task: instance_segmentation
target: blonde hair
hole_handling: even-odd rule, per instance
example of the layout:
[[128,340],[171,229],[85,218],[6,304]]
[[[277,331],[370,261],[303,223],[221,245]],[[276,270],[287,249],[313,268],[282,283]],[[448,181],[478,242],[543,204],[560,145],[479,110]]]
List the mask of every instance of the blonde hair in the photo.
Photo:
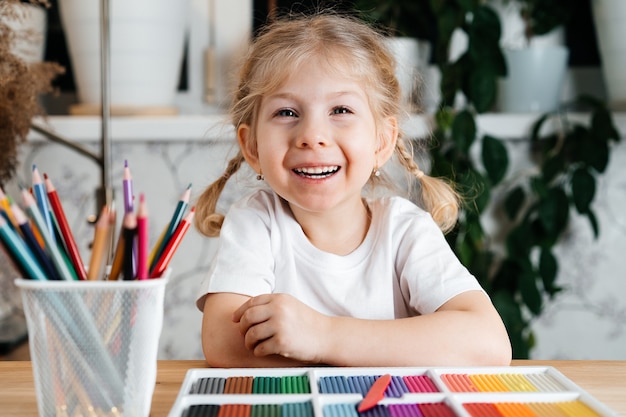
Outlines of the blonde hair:
[[[400,119],[403,112],[400,100],[400,88],[395,75],[395,60],[383,43],[383,35],[362,21],[352,17],[339,15],[331,12],[319,12],[310,16],[293,16],[276,20],[265,27],[256,38],[249,49],[239,73],[239,83],[235,92],[230,114],[235,130],[243,123],[251,126],[248,146],[254,152],[256,145],[255,128],[257,115],[263,97],[277,89],[298,66],[312,59],[323,60],[332,68],[339,70],[349,68],[354,79],[363,83],[377,126],[390,115]],[[457,221],[459,202],[458,196],[450,184],[440,179],[426,176],[415,161],[406,141],[400,133],[394,151],[399,162],[421,184],[420,205],[431,214],[435,221],[444,232],[453,228]],[[216,212],[217,202],[229,178],[237,172],[244,160],[240,151],[229,163],[224,173],[199,196],[196,206],[195,226],[203,234],[210,237],[219,235],[224,216]],[[378,177],[372,175],[372,186]]]

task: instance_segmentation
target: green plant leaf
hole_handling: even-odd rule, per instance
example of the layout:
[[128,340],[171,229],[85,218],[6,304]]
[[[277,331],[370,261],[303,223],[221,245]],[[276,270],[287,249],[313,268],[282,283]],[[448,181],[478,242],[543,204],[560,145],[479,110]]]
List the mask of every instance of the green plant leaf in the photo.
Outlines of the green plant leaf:
[[548,187],[548,183],[541,177],[533,176],[530,180],[531,187],[532,191],[536,194],[539,199],[543,199],[547,198],[549,188]]
[[526,325],[519,305],[510,293],[506,291],[498,290],[492,296],[492,301],[502,318],[505,325],[508,329],[521,329]]
[[517,263],[508,257],[498,261],[497,270],[494,275],[492,281],[492,287],[494,291],[506,291],[511,294],[518,294],[518,276],[522,273]]
[[594,233],[594,238],[597,239],[599,235],[599,225],[596,217],[594,212],[590,209],[584,214],[586,214],[591,226]]
[[558,267],[558,261],[549,248],[543,248],[541,251],[539,261],[539,273],[541,277],[545,291],[547,291],[549,295],[553,295],[556,288],[555,283],[557,277]]
[[482,143],[482,160],[489,179],[493,185],[498,184],[504,177],[508,168],[508,163],[509,163],[507,150],[500,140],[488,135],[484,135]]
[[520,186],[516,186],[512,191],[508,193],[505,199],[504,206],[505,212],[510,220],[515,220],[515,219],[522,208],[525,201],[525,194],[524,189]]
[[453,2],[447,1],[431,0],[431,7],[434,13],[437,17],[437,41],[435,47],[435,62],[441,65],[448,62],[448,56],[449,46],[452,35],[456,28],[460,27],[464,24],[466,11],[462,10]]
[[531,130],[530,139],[534,142],[539,140],[540,136],[541,129],[543,125],[548,119],[550,116],[550,114],[543,114],[542,116],[533,123]]
[[608,165],[609,157],[609,145],[605,138],[598,138],[597,135],[586,128],[581,126],[576,126],[574,130],[567,135],[567,153],[572,156],[572,161],[580,161],[592,167],[599,172],[604,172]]
[[496,12],[489,6],[476,7],[473,11],[471,22],[469,25],[469,35],[482,45],[493,46],[498,47],[501,35],[501,27],[499,18]]
[[435,120],[438,128],[444,130],[450,129],[455,118],[455,113],[448,108],[445,107],[438,110],[435,115]]
[[545,160],[541,168],[542,170],[542,175],[546,183],[549,183],[553,180],[560,174],[562,174],[565,169],[565,159],[563,154],[558,153],[550,157]]
[[468,265],[472,260],[474,258],[475,252],[471,244],[467,239],[464,239],[458,243],[457,250],[457,255],[459,259],[463,265]]
[[461,110],[456,116],[452,124],[452,138],[459,150],[464,153],[468,153],[470,148],[476,137],[476,125],[472,113],[467,110]]
[[591,165],[594,169],[600,173],[603,173],[608,165],[609,159],[609,144],[604,141],[594,141],[592,137],[588,142],[586,142],[584,147],[581,147],[582,150],[587,157],[585,159],[589,165]]
[[557,187],[549,189],[547,196],[539,203],[538,212],[540,221],[542,225],[549,234],[553,236],[557,236],[561,234],[568,222],[569,218],[569,202],[566,194],[564,190]]
[[441,105],[445,107],[453,107],[457,92],[457,91],[461,90],[463,81],[462,79],[463,75],[464,58],[462,56],[456,64],[444,65],[441,69],[441,73],[442,75],[440,87],[441,95]]
[[592,115],[590,131],[596,140],[602,140],[608,142],[609,140],[620,141],[620,136],[616,128],[613,123],[611,113],[607,108],[601,107],[597,107]]
[[466,232],[467,237],[473,242],[473,246],[479,248],[482,246],[480,244],[483,240],[485,235],[481,224],[478,218],[474,221],[468,225]]
[[496,291],[491,297],[493,304],[500,315],[503,321],[509,335],[513,352],[513,358],[520,359],[528,358],[529,354],[529,341],[524,331],[528,328],[528,323],[524,320],[519,303],[511,294],[505,291]]
[[491,190],[489,184],[483,176],[472,168],[470,168],[465,170],[465,172],[457,174],[457,186],[460,187],[462,194],[465,199],[465,206],[468,210],[479,213],[483,212],[489,201],[491,194]]
[[546,0],[542,1],[530,1],[526,2],[529,14],[530,36],[547,34],[549,32],[560,26],[564,26],[571,16],[571,2],[568,0]]
[[531,234],[531,228],[526,225],[527,224],[522,223],[510,232],[506,240],[506,244],[507,252],[512,259],[527,259],[530,255],[530,251],[534,243]]
[[469,99],[474,105],[478,113],[483,113],[491,110],[495,101],[497,93],[497,76],[493,70],[483,65],[475,67],[471,72],[468,81],[468,86],[465,92]]
[[525,304],[534,315],[539,315],[542,310],[542,297],[537,284],[535,273],[530,268],[526,268],[520,277],[519,287],[521,296]]
[[582,167],[575,170],[572,176],[571,185],[572,198],[575,206],[578,212],[584,214],[588,212],[595,195],[596,183],[594,176],[585,168]]
[[478,6],[479,2],[478,0],[456,0],[460,7],[461,7],[466,11],[468,12],[474,10]]
[[494,253],[488,250],[478,249],[474,258],[468,265],[468,268],[471,272],[478,280],[482,287],[489,293],[493,293],[492,283],[489,277],[495,257]]
[[483,6],[477,8],[473,11],[471,21],[468,25],[467,31],[469,39],[468,52],[474,65],[484,67],[483,72],[488,70],[496,76],[502,77],[507,75],[506,61],[499,44],[501,33],[501,27],[498,15],[494,11],[490,6]]

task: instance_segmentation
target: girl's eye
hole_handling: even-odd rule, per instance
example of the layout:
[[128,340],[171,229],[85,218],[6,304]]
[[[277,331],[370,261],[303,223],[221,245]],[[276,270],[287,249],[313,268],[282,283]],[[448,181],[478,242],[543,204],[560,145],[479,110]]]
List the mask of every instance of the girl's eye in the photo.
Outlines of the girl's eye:
[[296,113],[293,110],[289,109],[281,109],[276,112],[276,116],[283,117],[297,117]]
[[352,113],[351,110],[346,107],[337,107],[333,109],[332,114],[348,114]]

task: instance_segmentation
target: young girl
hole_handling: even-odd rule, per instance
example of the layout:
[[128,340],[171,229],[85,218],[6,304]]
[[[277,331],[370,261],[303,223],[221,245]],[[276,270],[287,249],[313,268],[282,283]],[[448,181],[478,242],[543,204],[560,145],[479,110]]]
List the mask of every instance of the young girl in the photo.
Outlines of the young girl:
[[[222,367],[290,366],[320,364],[344,366],[506,365],[512,359],[508,337],[499,315],[474,277],[462,266],[449,247],[442,234],[455,225],[458,208],[457,195],[447,183],[425,175],[415,163],[399,132],[400,94],[393,59],[383,45],[381,35],[357,19],[322,13],[312,16],[276,21],[257,37],[245,59],[231,114],[241,152],[230,162],[223,176],[205,190],[196,205],[196,226],[205,236],[220,236],[219,247],[196,305],[203,311],[202,346],[208,365]],[[364,189],[380,180],[380,169],[393,155],[420,182],[420,208],[402,197],[375,197]],[[270,190],[260,190],[232,205],[225,218],[214,211],[227,179],[246,161]]]

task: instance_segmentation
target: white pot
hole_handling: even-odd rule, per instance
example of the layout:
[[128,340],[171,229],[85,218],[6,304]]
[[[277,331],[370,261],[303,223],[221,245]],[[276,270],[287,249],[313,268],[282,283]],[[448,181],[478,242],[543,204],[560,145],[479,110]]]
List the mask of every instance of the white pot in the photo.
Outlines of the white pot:
[[[172,104],[177,90],[183,54],[188,10],[186,1],[174,0],[110,0],[109,20],[110,24],[110,106],[167,106]],[[67,42],[79,99],[81,103],[96,105],[101,104],[100,45],[101,24],[100,15],[100,0],[59,0],[59,11]]]
[[569,52],[565,46],[546,46],[512,50],[504,50],[508,71],[508,76],[499,80],[497,106],[501,112],[519,113],[532,112],[547,112],[557,110],[561,100],[563,86],[566,72]]
[[395,74],[400,86],[403,104],[407,106],[409,110],[415,110],[422,85],[423,75],[428,64],[428,60],[430,56],[430,44],[420,41],[416,38],[404,37],[391,37],[386,39],[385,38],[386,46],[393,55],[396,61],[396,69]]
[[560,27],[546,34],[537,36],[527,39],[525,33],[526,27],[526,23],[522,17],[522,5],[519,1],[503,0],[489,0],[489,5],[495,10],[499,17],[501,24],[501,29],[500,44],[503,49],[523,49],[529,47],[548,47],[561,45],[565,45],[565,32],[564,28]]
[[598,44],[602,65],[601,65],[610,105],[615,109],[622,109],[626,108],[626,25],[626,0],[592,0],[591,2]]

